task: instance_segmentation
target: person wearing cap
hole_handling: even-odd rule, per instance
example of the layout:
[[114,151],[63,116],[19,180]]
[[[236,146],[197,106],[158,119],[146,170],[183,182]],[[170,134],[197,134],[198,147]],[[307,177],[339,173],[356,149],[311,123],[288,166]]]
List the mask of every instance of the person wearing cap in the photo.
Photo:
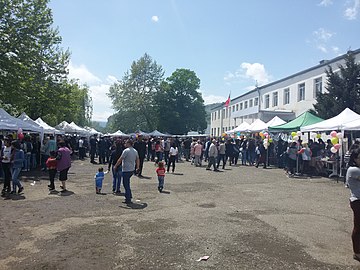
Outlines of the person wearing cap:
[[208,165],[206,169],[206,170],[210,170],[210,167],[213,166],[213,171],[219,171],[216,167],[216,160],[218,155],[218,151],[215,138],[213,139],[209,149],[209,160]]

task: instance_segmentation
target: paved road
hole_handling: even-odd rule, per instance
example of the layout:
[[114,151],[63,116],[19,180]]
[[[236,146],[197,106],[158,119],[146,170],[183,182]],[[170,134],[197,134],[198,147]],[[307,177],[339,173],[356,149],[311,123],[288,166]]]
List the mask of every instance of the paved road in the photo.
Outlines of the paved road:
[[[350,235],[352,227],[352,212],[348,205],[348,190],[340,183],[325,178],[303,179],[288,179],[282,170],[273,168],[265,169],[244,166],[231,167],[219,173],[193,167],[188,163],[177,163],[176,174],[168,174],[165,178],[165,192],[160,194],[157,190],[157,180],[153,163],[145,163],[144,179],[132,178],[134,204],[130,206],[122,205],[123,197],[111,195],[111,175],[107,175],[103,191],[109,194],[96,196],[93,177],[99,166],[75,160],[72,167],[68,187],[71,192],[63,195],[48,193],[46,175],[38,177],[26,176],[24,196],[13,196],[0,201],[0,238],[0,269],[359,269],[360,264],[353,260]],[[211,256],[207,261],[195,261],[204,255]]]

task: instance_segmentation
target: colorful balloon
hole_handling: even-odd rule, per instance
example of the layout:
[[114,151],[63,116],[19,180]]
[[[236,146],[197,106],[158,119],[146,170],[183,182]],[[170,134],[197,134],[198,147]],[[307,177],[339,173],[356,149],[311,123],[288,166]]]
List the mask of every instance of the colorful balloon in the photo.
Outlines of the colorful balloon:
[[338,150],[341,148],[341,144],[335,144],[334,147],[337,151]]
[[295,132],[291,132],[291,136],[294,137],[298,134]]
[[330,137],[337,137],[337,132],[335,131],[331,131],[330,135],[332,136]]
[[297,136],[301,137],[302,133],[303,132],[299,131],[297,132]]
[[316,138],[320,139],[318,138],[321,138],[321,134],[317,134],[316,137]]
[[338,144],[339,139],[336,137],[332,137],[331,140],[331,142],[333,145]]
[[296,141],[300,140],[299,139],[299,136],[295,135],[294,137],[293,135],[293,140]]
[[23,140],[24,138],[24,134],[23,133],[19,133],[17,137],[18,137],[19,140]]
[[331,147],[330,151],[333,153],[336,153],[338,151],[335,147]]
[[336,135],[338,139],[342,139],[343,138],[343,134],[341,133],[337,133],[337,135]]

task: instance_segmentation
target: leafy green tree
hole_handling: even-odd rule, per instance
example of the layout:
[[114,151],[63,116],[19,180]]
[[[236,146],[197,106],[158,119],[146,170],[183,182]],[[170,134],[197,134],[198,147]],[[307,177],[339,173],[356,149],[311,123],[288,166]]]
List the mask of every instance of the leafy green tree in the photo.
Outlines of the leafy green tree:
[[163,131],[166,131],[173,134],[184,134],[191,130],[202,132],[206,127],[206,114],[203,100],[201,95],[198,91],[200,84],[200,79],[196,76],[195,72],[187,69],[178,69],[161,84],[161,90],[156,94],[158,121],[159,121],[158,128]]
[[335,73],[330,65],[326,71],[327,79],[327,84],[326,88],[327,92],[323,93],[319,93],[316,100],[317,102],[314,106],[314,110],[311,111],[315,113],[321,118],[326,119],[336,116],[346,108],[348,108],[360,114],[360,64],[356,62],[353,54],[350,50],[345,57],[345,65],[340,65],[339,67],[340,71]]
[[118,112],[113,116],[120,119],[114,120],[114,123],[118,123],[120,127],[127,132],[137,130],[135,129],[152,130],[157,127],[157,121],[155,112],[155,101],[154,97],[159,90],[161,81],[163,80],[164,72],[161,66],[156,63],[147,53],[138,60],[133,62],[130,70],[126,72],[122,79],[110,87],[109,96],[112,100],[114,109]]
[[70,57],[70,51],[60,48],[61,40],[58,29],[52,27],[53,21],[51,10],[48,6],[49,0],[0,0],[0,94],[1,100],[0,105],[15,115],[24,111],[32,118],[42,117],[51,124],[56,124],[63,120],[74,121],[80,124],[88,123],[91,117],[91,100],[86,86],[79,86],[78,83],[67,79],[67,68]]

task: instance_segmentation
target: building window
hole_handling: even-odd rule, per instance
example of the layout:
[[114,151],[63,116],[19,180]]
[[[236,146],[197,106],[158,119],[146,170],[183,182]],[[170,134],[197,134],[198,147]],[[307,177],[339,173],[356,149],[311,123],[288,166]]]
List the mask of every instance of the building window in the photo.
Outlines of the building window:
[[240,103],[240,110],[244,109],[243,108],[243,103]]
[[220,136],[220,128],[218,126],[217,131],[217,136]]
[[306,100],[305,99],[305,83],[301,83],[303,84],[299,84],[298,87],[298,101]]
[[245,101],[244,104],[244,109],[247,109],[248,107],[248,101]]
[[265,95],[265,109],[269,108],[270,102],[270,96],[269,95]]
[[249,101],[249,107],[253,107],[253,99],[252,99],[250,100]]
[[258,103],[259,101],[257,96],[254,100],[254,106],[258,106]]
[[279,106],[278,105],[278,92],[274,92],[273,95],[273,99],[272,103],[273,107]]
[[290,90],[291,89],[287,88],[285,89],[284,90],[284,103],[283,101],[284,105],[291,103],[290,102]]
[[236,104],[236,111],[240,110],[239,109],[239,104]]
[[223,109],[222,112],[222,119],[226,118],[225,117],[225,109]]
[[235,106],[236,105],[232,106],[232,112],[236,111],[235,110]]
[[322,93],[322,78],[320,77],[321,78],[316,78],[314,81],[314,97],[316,97],[320,94],[318,93]]

